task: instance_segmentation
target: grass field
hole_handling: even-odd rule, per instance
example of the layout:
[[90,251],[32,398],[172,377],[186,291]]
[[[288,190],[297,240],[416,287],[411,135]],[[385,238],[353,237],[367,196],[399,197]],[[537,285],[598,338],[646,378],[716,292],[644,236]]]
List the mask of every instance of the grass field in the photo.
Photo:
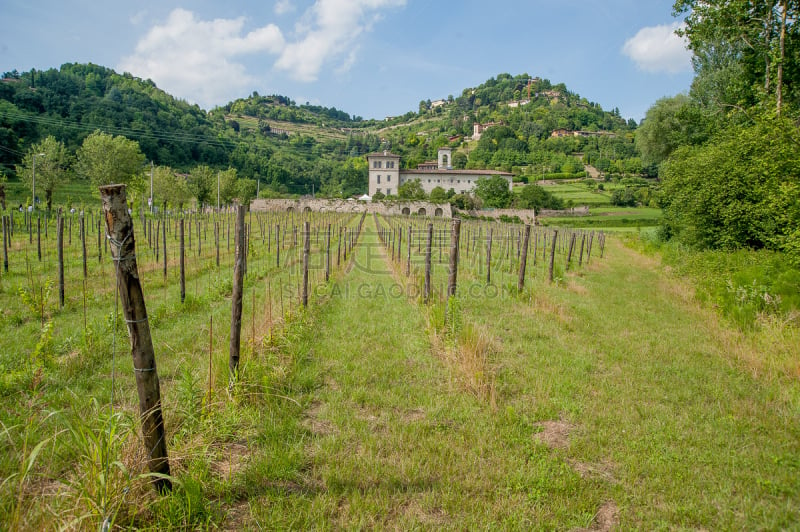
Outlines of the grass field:
[[[333,223],[333,246],[352,242],[360,217],[313,214],[263,213],[250,216],[250,252],[244,302],[242,366],[237,383],[229,390],[227,370],[232,252],[228,239],[229,216],[190,220],[186,303],[178,299],[174,219],[167,234],[169,270],[165,280],[153,246],[136,221],[137,253],[157,358],[174,489],[170,495],[156,496],[143,473],[134,381],[124,324],[115,319],[114,270],[105,250],[98,261],[96,233],[89,229],[89,280],[85,283],[75,221],[67,253],[67,303],[59,309],[53,287],[54,237],[50,226],[39,261],[35,234],[29,239],[20,219],[12,241],[9,271],[0,274],[0,396],[0,512],[6,529],[98,529],[106,519],[115,528],[180,529],[598,529],[791,529],[800,526],[800,395],[798,331],[775,320],[744,334],[695,301],[692,288],[651,257],[627,247],[624,240],[579,231],[572,262],[565,261],[570,232],[559,229],[552,282],[547,281],[553,230],[536,227],[531,237],[524,289],[518,292],[520,226],[463,222],[457,297],[447,303],[442,296],[448,275],[448,221],[435,222],[431,304],[421,302],[426,219],[367,217],[357,247],[337,266],[326,284],[321,269],[325,225]],[[311,305],[306,310],[298,305],[300,249],[294,235],[304,216],[312,225]],[[486,234],[493,230],[491,283],[486,282]],[[214,222],[220,223],[221,266],[216,265]],[[409,225],[413,230],[410,276],[406,276]],[[273,235],[280,225],[283,236],[279,261]]]

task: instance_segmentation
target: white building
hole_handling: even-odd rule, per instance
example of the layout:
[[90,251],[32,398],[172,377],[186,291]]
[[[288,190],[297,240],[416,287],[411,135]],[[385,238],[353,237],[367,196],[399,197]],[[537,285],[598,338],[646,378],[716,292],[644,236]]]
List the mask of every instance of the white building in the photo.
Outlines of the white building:
[[493,170],[453,170],[452,165],[452,152],[450,148],[443,147],[438,150],[437,169],[426,165],[422,168],[405,170],[400,170],[400,157],[387,151],[369,154],[367,158],[369,171],[369,195],[373,196],[377,191],[387,195],[397,195],[399,186],[406,182],[419,179],[423,189],[428,195],[435,187],[440,187],[447,191],[452,189],[457,193],[471,192],[475,187],[478,179],[500,176],[507,180],[510,191],[512,187],[512,174]]

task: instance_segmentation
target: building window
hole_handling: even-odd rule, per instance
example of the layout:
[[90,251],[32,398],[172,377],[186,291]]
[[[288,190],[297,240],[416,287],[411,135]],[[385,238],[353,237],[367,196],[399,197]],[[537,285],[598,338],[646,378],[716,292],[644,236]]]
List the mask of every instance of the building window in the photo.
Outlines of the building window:
[[394,168],[394,161],[387,161],[386,168]]
[[381,161],[374,161],[373,166],[373,168],[378,168],[379,170],[382,166],[382,165]]
[[390,188],[388,188],[386,193],[387,195],[391,195],[392,191],[392,189]]
[[380,184],[381,182],[381,175],[377,175],[377,183]]
[[381,193],[381,188],[377,188],[376,191],[376,193]]

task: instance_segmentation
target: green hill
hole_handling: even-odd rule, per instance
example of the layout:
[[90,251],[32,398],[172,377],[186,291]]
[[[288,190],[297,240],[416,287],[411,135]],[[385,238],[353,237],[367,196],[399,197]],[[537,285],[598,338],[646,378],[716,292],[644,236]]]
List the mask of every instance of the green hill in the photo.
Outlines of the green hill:
[[[436,102],[422,101],[418,110],[387,120],[366,120],[337,109],[306,104],[298,105],[287,96],[253,94],[207,112],[163,92],[153,82],[91,64],[66,64],[55,70],[4,73],[0,88],[0,170],[10,178],[13,192],[16,175],[15,167],[32,144],[52,134],[74,152],[95,129],[137,140],[147,160],[185,173],[201,163],[218,169],[235,168],[240,178],[259,179],[264,193],[294,194],[319,193],[331,196],[350,196],[366,189],[366,167],[362,155],[380,149],[389,149],[401,155],[406,168],[435,157],[437,148],[447,144],[456,149],[454,164],[463,167],[497,168],[529,176],[552,174],[578,175],[583,169],[581,158],[606,172],[642,169],[631,138],[635,123],[626,123],[616,110],[608,111],[559,85],[526,75],[501,74],[478,87],[465,89],[460,96]],[[496,123],[479,140],[469,140],[475,123],[483,124]],[[579,136],[551,137],[556,129],[568,136],[580,131]]]

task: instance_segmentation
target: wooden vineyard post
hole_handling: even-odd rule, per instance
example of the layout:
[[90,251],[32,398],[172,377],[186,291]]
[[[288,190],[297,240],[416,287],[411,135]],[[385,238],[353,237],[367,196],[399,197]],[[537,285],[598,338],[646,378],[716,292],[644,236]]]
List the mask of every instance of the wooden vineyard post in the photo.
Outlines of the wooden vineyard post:
[[84,279],[88,278],[87,256],[86,241],[86,227],[85,218],[83,214],[81,214],[80,232],[81,234],[82,256],[83,275]]
[[327,226],[326,243],[325,282],[328,282],[330,277],[331,257],[330,243],[331,235],[331,225],[329,222]]
[[170,490],[172,486],[168,477],[170,473],[161,404],[159,383],[151,334],[138,270],[132,220],[127,209],[125,185],[109,185],[99,187],[105,215],[107,231],[112,244],[110,252],[116,265],[116,278],[120,301],[129,335],[139,402],[143,439],[148,458],[148,466],[151,472],[160,475],[152,481],[158,492]]
[[167,222],[166,217],[162,226],[163,260],[163,274],[165,280],[168,274],[168,269],[167,246]]
[[303,238],[304,239],[303,246],[303,264],[302,297],[302,306],[307,309],[308,303],[308,294],[309,272],[310,244],[310,226],[309,221],[304,221]]
[[580,249],[579,256],[579,266],[582,266],[584,249],[585,241],[585,236],[586,238],[585,232],[582,236]]
[[37,247],[38,259],[41,263],[42,258],[41,241],[41,217],[37,215]]
[[521,292],[524,288],[527,260],[528,249],[531,229],[531,225],[525,225],[524,237],[521,249],[520,258],[520,262],[518,282],[518,291]]
[[407,256],[406,269],[406,277],[410,276],[411,266],[411,262],[412,240],[412,225],[409,225],[408,232]]
[[[280,253],[281,249],[280,238],[280,224],[276,224],[276,268],[280,268]],[[337,264],[338,266],[338,261]]]
[[100,219],[98,219],[97,224],[97,236],[98,258],[98,262],[102,264],[102,251],[101,228],[101,223],[102,223]]
[[8,247],[8,234],[9,230],[6,216],[2,216],[3,232],[3,267],[5,272],[9,272]]
[[551,245],[550,257],[549,266],[549,275],[548,273],[549,282],[553,283],[554,273],[554,262],[555,252],[558,234],[556,229],[553,234]]
[[229,368],[230,388],[236,380],[240,355],[241,331],[243,291],[245,240],[244,228],[245,210],[243,205],[237,205],[236,211],[234,274],[232,294],[232,304],[231,327],[229,358]]
[[185,302],[185,243],[184,239],[185,235],[185,218],[180,218],[179,237],[179,258],[180,296],[181,303]]
[[428,303],[430,299],[431,285],[431,259],[433,239],[433,223],[428,223],[428,234],[425,261],[425,270],[424,293],[424,299],[425,303]]
[[572,233],[570,240],[566,264],[566,271],[568,271],[570,266],[571,259],[574,248],[574,246],[576,239],[576,234]]
[[490,227],[488,230],[487,244],[486,261],[487,274],[486,275],[486,281],[487,285],[491,283],[491,265],[492,247],[493,229]]
[[64,218],[59,210],[57,221],[57,262],[58,260],[59,305],[63,309],[65,301],[65,292],[64,261],[64,244],[63,240],[64,234]]
[[457,218],[452,220],[451,235],[450,253],[449,262],[449,270],[447,294],[449,298],[455,296],[457,284],[458,260],[459,249],[460,231],[461,220]]

